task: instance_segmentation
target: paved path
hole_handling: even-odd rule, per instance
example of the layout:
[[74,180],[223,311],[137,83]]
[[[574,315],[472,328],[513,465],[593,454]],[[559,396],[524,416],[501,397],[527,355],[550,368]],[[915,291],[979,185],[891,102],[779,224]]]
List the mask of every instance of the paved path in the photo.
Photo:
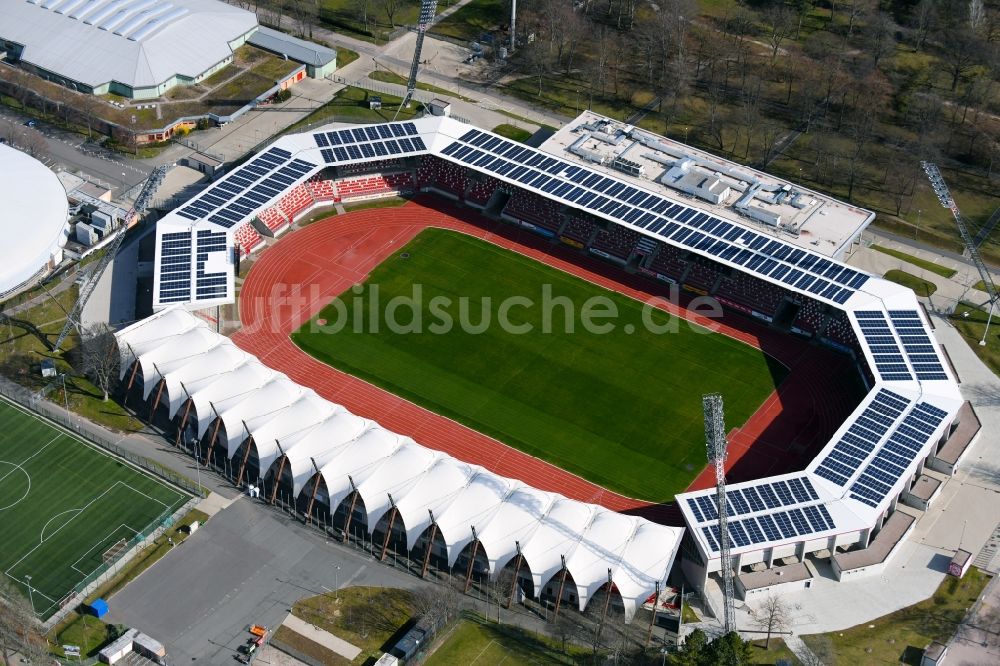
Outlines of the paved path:
[[352,661],[361,653],[361,649],[340,638],[293,615],[289,614],[285,619],[282,624],[291,630],[320,645]]

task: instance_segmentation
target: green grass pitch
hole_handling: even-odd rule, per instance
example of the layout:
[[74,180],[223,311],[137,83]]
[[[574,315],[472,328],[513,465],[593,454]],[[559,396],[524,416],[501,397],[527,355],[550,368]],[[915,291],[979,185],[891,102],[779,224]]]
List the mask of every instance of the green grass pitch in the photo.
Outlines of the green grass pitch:
[[[292,336],[296,344],[316,358],[519,449],[549,461],[613,491],[656,502],[671,501],[705,466],[701,395],[710,392],[723,393],[728,426],[742,425],[785,377],[785,368],[758,350],[723,335],[695,332],[687,322],[680,322],[675,333],[654,333],[644,325],[642,304],[515,253],[456,232],[428,229],[375,269],[358,294],[354,289],[342,295]],[[458,321],[458,298],[470,296],[470,322],[479,323],[481,302],[489,296],[494,323],[502,300],[516,295],[533,299],[537,307],[509,309],[511,323],[534,325],[530,334],[513,334],[494,324],[479,334],[456,326],[447,334],[431,333],[431,325],[442,320],[431,301],[436,296],[452,298],[453,307],[443,309]],[[565,310],[554,308],[549,333],[543,330],[542,285],[551,285],[552,298],[567,296],[578,312],[591,296],[609,298],[620,314],[611,333],[584,332],[578,322],[574,333],[565,333]],[[413,284],[422,287],[422,333],[401,334],[387,330],[385,312],[394,296],[411,296]],[[375,308],[382,313],[377,333],[369,325]],[[396,310],[395,321],[406,324],[410,318],[405,310]],[[669,315],[656,311],[654,321],[663,324]],[[379,304],[370,300],[377,284]]]
[[[185,503],[187,496],[5,401],[0,401],[0,523],[3,533],[0,551],[0,570],[10,583],[31,599],[39,616],[45,618],[57,610],[59,602],[78,584],[103,564],[105,554],[144,531],[157,517],[170,514]],[[31,576],[29,594],[25,576]]]

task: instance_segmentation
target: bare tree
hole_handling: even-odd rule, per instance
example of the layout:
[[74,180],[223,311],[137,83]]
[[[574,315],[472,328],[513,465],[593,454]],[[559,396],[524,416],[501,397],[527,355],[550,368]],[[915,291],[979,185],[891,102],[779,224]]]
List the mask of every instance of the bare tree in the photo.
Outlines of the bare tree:
[[443,584],[425,586],[412,593],[412,605],[414,609],[414,617],[425,617],[435,622],[446,622],[457,616],[463,605],[463,597],[453,584],[447,582]]
[[24,152],[39,160],[45,160],[49,155],[49,147],[46,137],[39,131],[33,129],[29,129],[21,134],[21,140]]
[[771,48],[771,65],[773,66],[780,49],[781,45],[790,34],[793,28],[794,16],[784,5],[772,5],[765,10],[763,16],[765,23],[767,41]]
[[353,0],[352,7],[357,14],[356,18],[362,23],[366,32],[369,32],[369,15],[372,5],[372,0]]
[[754,621],[761,631],[766,632],[765,649],[769,649],[769,643],[772,633],[781,632],[787,630],[791,622],[790,612],[787,606],[781,598],[774,594],[769,594],[758,609],[754,613]]
[[400,0],[381,0],[381,5],[392,28],[395,28],[395,24],[394,19],[400,7]]
[[920,0],[915,6],[911,15],[911,24],[914,28],[916,40],[915,50],[922,50],[930,33],[933,31],[937,17],[937,4],[938,0]]
[[104,401],[108,400],[109,395],[119,377],[120,351],[112,329],[106,324],[97,324],[89,329],[85,330],[82,337],[80,348],[82,370],[102,392]]
[[27,600],[9,586],[0,591],[0,662],[14,664],[14,654],[20,655],[25,661],[42,663],[47,651],[47,643],[37,619]]
[[886,12],[879,12],[869,26],[867,33],[867,48],[872,60],[872,67],[877,68],[882,60],[893,52],[896,46],[895,34],[898,28],[890,15]]

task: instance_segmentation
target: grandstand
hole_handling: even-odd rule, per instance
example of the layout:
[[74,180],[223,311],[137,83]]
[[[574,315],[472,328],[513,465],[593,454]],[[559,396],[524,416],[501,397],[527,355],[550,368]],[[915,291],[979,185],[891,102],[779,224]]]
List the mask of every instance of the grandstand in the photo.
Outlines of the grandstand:
[[0,265],[4,266],[0,281],[0,295],[10,293],[36,277],[55,267],[62,261],[63,251],[69,232],[67,195],[57,176],[43,164],[25,153],[0,143],[0,197],[4,202],[6,217],[4,224],[6,241],[0,251]]
[[[157,231],[154,305],[163,321],[181,320],[182,312],[233,301],[232,232],[302,184],[319,178],[340,195],[342,184],[363,177],[371,197],[384,195],[390,174],[407,173],[415,189],[474,205],[551,241],[589,252],[642,277],[678,285],[690,293],[716,295],[725,308],[843,353],[857,367],[870,392],[804,471],[733,485],[730,537],[741,575],[802,561],[808,553],[827,558],[842,577],[877,570],[892,550],[883,548],[893,534],[903,538],[893,511],[958,426],[963,401],[957,383],[913,291],[845,265],[839,259],[872,219],[872,214],[712,157],[682,154],[670,142],[586,112],[539,148],[531,148],[446,117],[332,130],[327,128],[286,136],[161,221]],[[682,562],[689,579],[702,590],[719,567],[717,511],[711,491],[698,491],[677,496],[691,542]],[[204,272],[191,261],[191,238],[205,229],[227,237],[214,290],[203,289]],[[222,427],[227,460],[249,459],[240,423],[258,409],[248,402]],[[681,169],[710,170],[726,188],[688,189]],[[607,157],[613,144],[621,157],[645,162],[637,176],[619,173]],[[262,405],[291,404],[297,389],[268,379],[273,386]],[[144,391],[160,375],[140,354]],[[274,458],[266,458],[256,468],[263,477],[272,471]],[[174,390],[170,398],[174,416],[182,399]],[[598,134],[616,137],[614,144],[593,138]],[[864,551],[880,561],[868,562],[857,554]],[[197,408],[203,420],[208,403]]]
[[564,569],[560,553],[578,592],[572,596],[581,610],[606,583],[609,569],[614,569],[614,586],[629,617],[671,569],[684,529],[665,526],[537,489],[430,449],[347,411],[268,367],[213,330],[202,319],[174,305],[117,333],[124,354],[122,378],[167,418],[178,419],[180,443],[206,442],[198,452],[230,475],[239,486],[245,481],[261,485],[263,498],[288,497],[302,513],[322,523],[332,522],[345,532],[360,531],[375,543],[393,544],[416,561],[434,560],[439,568],[484,569],[492,574],[513,567],[524,591],[541,590]]

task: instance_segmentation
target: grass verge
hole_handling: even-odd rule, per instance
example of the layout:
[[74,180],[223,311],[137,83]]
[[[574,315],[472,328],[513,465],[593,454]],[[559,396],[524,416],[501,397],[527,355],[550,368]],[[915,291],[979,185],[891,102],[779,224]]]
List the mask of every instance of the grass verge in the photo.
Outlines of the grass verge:
[[949,576],[944,579],[931,598],[872,621],[838,632],[802,636],[803,641],[816,655],[827,655],[829,663],[852,664],[910,664],[915,666],[920,663],[923,649],[933,641],[947,642],[954,633],[970,607],[974,604],[989,580],[989,576],[972,567],[962,580]]
[[[1000,377],[1000,308],[996,309],[987,334],[987,328],[989,314],[986,310],[968,302],[960,302],[950,318],[952,322],[965,340],[980,359],[996,374]],[[978,343],[985,338],[986,344],[982,346]]]
[[[379,70],[369,73],[369,78],[380,82],[403,85],[407,85],[407,79],[393,72],[384,70]],[[459,99],[466,102],[473,103],[477,101],[461,95],[452,91],[430,84],[418,82],[416,88],[422,90]]]
[[936,292],[937,287],[934,283],[921,278],[901,270],[894,269],[885,273],[884,278],[895,283],[911,289],[917,296],[924,297],[928,297]]
[[493,132],[501,136],[523,143],[527,141],[532,135],[532,133],[522,128],[506,123],[497,126],[492,129]]
[[486,622],[480,617],[466,617],[453,629],[424,662],[428,666],[450,666],[454,664],[498,664],[502,662],[514,664],[585,664],[596,663],[594,656],[588,648],[570,644],[563,646],[551,638],[513,626]]
[[325,666],[340,666],[353,663],[319,644],[284,626],[280,626],[275,632],[271,640],[277,646],[286,647]]
[[388,646],[387,644],[412,617],[414,610],[410,593],[401,589],[366,587],[349,587],[333,593],[304,598],[293,604],[292,613],[302,619],[341,638],[362,650],[353,663],[373,663]]
[[879,245],[871,245],[872,249],[896,258],[949,279],[955,275],[957,271],[952,269],[898,250]]

